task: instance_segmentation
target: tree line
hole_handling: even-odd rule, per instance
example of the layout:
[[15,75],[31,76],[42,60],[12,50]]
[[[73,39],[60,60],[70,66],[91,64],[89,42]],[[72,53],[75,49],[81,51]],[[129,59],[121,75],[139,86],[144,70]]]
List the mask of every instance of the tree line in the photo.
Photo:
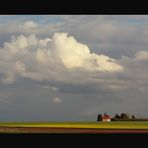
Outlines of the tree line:
[[[121,115],[117,114],[112,118],[111,117],[111,121],[128,121],[126,120],[130,121],[128,120],[134,120],[137,118],[133,115],[124,113],[119,114]],[[103,117],[102,114],[98,114],[97,119],[97,121],[102,121]]]
[[117,114],[112,118],[111,117],[111,121],[122,121],[120,120],[124,121],[131,120],[135,120],[136,119],[134,115],[132,115],[124,113],[119,114],[121,115]]

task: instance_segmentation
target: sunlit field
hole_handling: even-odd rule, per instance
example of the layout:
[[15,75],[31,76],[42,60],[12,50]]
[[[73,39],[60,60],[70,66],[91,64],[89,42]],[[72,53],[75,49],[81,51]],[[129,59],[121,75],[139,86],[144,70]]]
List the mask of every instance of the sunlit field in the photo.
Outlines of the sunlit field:
[[64,128],[82,128],[99,129],[148,129],[148,123],[147,121],[143,121],[135,122],[137,121],[132,122],[128,122],[122,121],[124,122],[118,121],[116,122],[8,122],[1,122],[0,125],[1,127],[5,126],[3,127],[47,127]]

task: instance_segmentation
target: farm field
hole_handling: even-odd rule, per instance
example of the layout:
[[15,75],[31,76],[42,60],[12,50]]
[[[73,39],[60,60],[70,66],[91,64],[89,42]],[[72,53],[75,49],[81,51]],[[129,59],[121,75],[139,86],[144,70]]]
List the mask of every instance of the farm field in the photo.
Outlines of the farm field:
[[133,133],[140,132],[148,133],[148,122],[146,121],[140,121],[128,122],[122,121],[124,122],[118,121],[116,122],[1,122],[0,125],[0,133],[42,133],[119,133],[124,133],[129,132]]

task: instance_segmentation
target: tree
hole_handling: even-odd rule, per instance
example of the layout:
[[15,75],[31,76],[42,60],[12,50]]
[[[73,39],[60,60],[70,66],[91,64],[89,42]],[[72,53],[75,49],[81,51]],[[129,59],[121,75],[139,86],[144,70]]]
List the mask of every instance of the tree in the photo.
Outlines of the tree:
[[122,112],[120,118],[124,120],[128,120],[128,118],[127,114],[123,113]]
[[132,114],[128,113],[126,114],[128,118],[128,119],[132,119]]
[[97,119],[97,121],[102,121],[102,114],[98,114]]
[[120,117],[117,113],[114,117],[116,119],[120,119]]
[[136,116],[132,115],[132,119],[135,119],[135,117]]

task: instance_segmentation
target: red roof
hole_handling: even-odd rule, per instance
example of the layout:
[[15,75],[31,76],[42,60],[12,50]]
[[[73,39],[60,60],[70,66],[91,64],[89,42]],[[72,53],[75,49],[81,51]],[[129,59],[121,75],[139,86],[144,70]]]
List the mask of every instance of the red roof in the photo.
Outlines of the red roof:
[[104,119],[110,119],[112,118],[108,115],[104,115],[103,118]]

